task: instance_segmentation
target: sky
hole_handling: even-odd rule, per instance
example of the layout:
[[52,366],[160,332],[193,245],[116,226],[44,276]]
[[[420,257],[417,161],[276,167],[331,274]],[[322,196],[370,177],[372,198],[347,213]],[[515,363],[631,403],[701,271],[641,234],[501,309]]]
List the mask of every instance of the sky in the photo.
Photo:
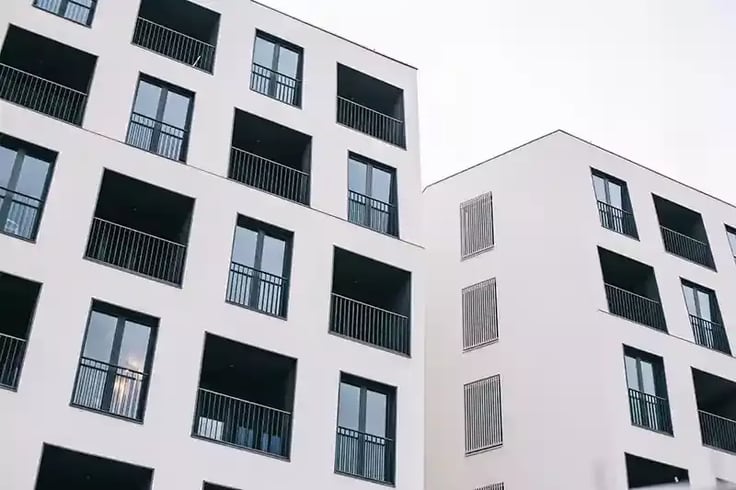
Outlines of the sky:
[[563,129],[621,155],[730,202],[736,204],[736,0],[273,0],[260,0],[270,6],[419,68],[420,137],[423,181],[425,185],[555,129]]

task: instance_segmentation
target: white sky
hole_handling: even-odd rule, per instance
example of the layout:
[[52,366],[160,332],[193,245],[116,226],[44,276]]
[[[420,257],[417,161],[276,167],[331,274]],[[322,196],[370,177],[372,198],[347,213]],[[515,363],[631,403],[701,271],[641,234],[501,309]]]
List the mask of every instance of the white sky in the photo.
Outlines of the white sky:
[[271,6],[419,68],[420,132],[424,181],[425,185],[559,127],[580,137],[736,204],[736,0],[261,0]]

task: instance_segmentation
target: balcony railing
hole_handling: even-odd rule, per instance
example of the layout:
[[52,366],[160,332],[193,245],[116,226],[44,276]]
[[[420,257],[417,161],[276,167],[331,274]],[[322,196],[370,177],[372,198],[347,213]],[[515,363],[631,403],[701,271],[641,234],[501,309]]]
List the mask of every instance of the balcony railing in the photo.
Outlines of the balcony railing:
[[403,148],[405,148],[405,138],[404,121],[395,118],[354,102],[348,99],[338,96],[337,99],[337,122],[379,139]]
[[392,351],[408,355],[410,354],[410,327],[409,318],[403,315],[386,310],[343,296],[333,293],[332,298],[330,331],[340,335],[354,339]]
[[700,410],[699,414],[702,440],[704,445],[720,449],[734,453],[736,453],[736,420],[726,418],[704,411]]
[[87,98],[87,94],[7,65],[0,63],[0,98],[70,123],[76,125],[81,125],[84,113]]
[[229,178],[242,183],[302,204],[309,204],[309,174],[293,168],[232,146],[230,158]]
[[250,308],[275,316],[285,317],[286,311],[286,302],[288,290],[288,278],[278,276],[235,262],[231,262],[226,301],[231,303]]
[[95,217],[93,221],[86,253],[87,257],[96,260],[140,274],[180,286],[182,279],[187,246]]
[[635,322],[640,323],[666,332],[666,322],[661,304],[657,301],[609,284],[605,284],[606,294],[610,313],[626,318]]
[[26,340],[9,335],[0,333],[0,386],[16,389],[24,358],[26,342]]
[[132,43],[148,49],[170,58],[207,72],[212,73],[215,56],[215,46],[138,16]]
[[690,320],[692,327],[695,342],[702,346],[725,353],[729,355],[731,354],[729,343],[725,329],[723,325],[692,315],[690,315]]
[[93,11],[97,0],[76,1],[74,0],[35,0],[33,5],[39,8],[71,21],[87,26],[91,25]]
[[253,62],[252,68],[251,81],[251,90],[258,92],[290,105],[297,106],[301,105],[301,80],[288,76]]
[[714,264],[712,254],[708,243],[696,239],[665,227],[660,226],[665,249],[669,252],[689,260],[700,264],[710,268],[714,268]]
[[199,388],[192,435],[196,437],[212,440],[288,458],[290,450],[291,413],[201,388]]
[[396,206],[353,191],[349,191],[348,200],[349,204],[348,209],[348,217],[349,221],[369,228],[379,232],[394,236],[398,236],[397,210]]
[[349,475],[353,475],[372,480],[385,483],[394,483],[394,445],[391,439],[338,426],[337,431],[335,463],[335,471]]
[[671,416],[668,401],[667,399],[629,388],[629,399],[631,418],[633,424],[641,427],[660,432],[672,434],[672,427]]
[[139,421],[143,419],[143,408],[145,400],[149,374],[119,366],[113,365],[90,358],[82,357],[80,361],[71,404]]
[[[10,191],[0,185],[0,226],[5,233],[31,240],[35,238],[38,221],[42,202],[35,198],[14,191]],[[4,215],[2,210],[5,205],[9,201],[7,215]]]
[[631,212],[616,207],[601,201],[597,201],[601,225],[606,228],[628,236],[634,237],[638,236],[635,223],[634,216]]
[[137,113],[132,113],[127,135],[126,142],[130,145],[159,155],[173,160],[184,161],[186,154],[186,145],[188,134],[187,130],[173,126]]

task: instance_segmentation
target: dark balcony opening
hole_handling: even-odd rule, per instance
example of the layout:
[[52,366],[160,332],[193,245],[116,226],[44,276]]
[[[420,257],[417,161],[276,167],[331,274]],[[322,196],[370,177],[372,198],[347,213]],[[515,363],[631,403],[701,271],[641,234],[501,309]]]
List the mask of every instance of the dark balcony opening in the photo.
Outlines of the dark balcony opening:
[[341,335],[392,351],[410,355],[411,273],[391,266],[335,247],[334,259],[330,331]]
[[303,52],[302,48],[293,44],[264,32],[258,31],[256,35],[254,46],[251,79],[251,89],[285,103],[297,107],[301,105],[301,85]]
[[704,224],[700,214],[685,207],[657,196],[653,194],[653,198],[665,249],[669,252],[689,260],[714,269],[715,267]]
[[242,183],[299,203],[309,205],[310,198],[311,136],[302,133],[251,114],[236,109],[234,121],[229,171],[228,177]]
[[335,455],[335,471],[341,473],[384,483],[394,484],[395,470],[396,388],[342,373],[339,391],[338,414]]
[[238,490],[232,487],[227,487],[210,483],[205,482],[203,485],[203,489],[201,490]]
[[638,238],[638,234],[627,185],[624,181],[621,180],[597,170],[592,170],[592,175],[594,188],[601,225],[606,228],[634,238]]
[[663,360],[658,356],[626,346],[624,346],[625,369],[628,391],[631,420],[633,425],[647,429],[672,435],[673,431]]
[[39,284],[14,276],[0,272],[0,325],[0,386],[16,390],[20,376],[34,312],[40,288]]
[[656,485],[689,481],[689,475],[687,470],[663,463],[628,454],[625,454],[626,461],[628,484],[630,489]]
[[234,237],[226,300],[231,303],[281,318],[286,318],[287,314],[290,269],[291,265],[292,232],[243,216],[239,216]]
[[44,444],[35,490],[60,490],[64,489],[85,490],[96,490],[104,488],[106,490],[150,490],[154,470],[101,457],[78,452],[50,445]]
[[166,282],[181,285],[190,226],[194,203],[193,199],[121,174],[106,170],[104,173],[86,252],[86,257]]
[[173,59],[211,73],[213,70],[220,18],[219,14],[194,3],[184,0],[142,0],[133,39],[133,43]]
[[77,125],[81,125],[94,72],[97,58],[90,54],[11,25],[8,30],[0,55],[0,97],[8,101],[68,122]]
[[404,106],[403,91],[399,88],[343,65],[338,64],[337,122],[392,144],[405,148]]
[[725,379],[693,368],[693,378],[700,422],[702,441],[704,445],[731,452],[736,454],[736,382]]
[[193,436],[267,453],[285,458],[289,457],[296,371],[296,360],[285,356],[270,352],[210,334],[206,334],[196,409],[192,432]]
[[700,345],[730,355],[731,351],[727,334],[724,325],[715,291],[683,279],[682,287],[695,342]]
[[96,0],[34,0],[34,6],[54,14],[58,16],[85,26],[90,26],[92,22],[96,5]]
[[598,247],[599,255],[609,310],[613,314],[624,317],[630,320],[661,330],[666,331],[666,324],[653,268],[647,265]]

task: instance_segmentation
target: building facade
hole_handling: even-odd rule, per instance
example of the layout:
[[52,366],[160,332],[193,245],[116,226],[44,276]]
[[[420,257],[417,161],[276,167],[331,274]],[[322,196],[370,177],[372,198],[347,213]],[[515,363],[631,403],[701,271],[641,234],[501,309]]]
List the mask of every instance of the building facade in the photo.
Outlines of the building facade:
[[736,482],[736,320],[736,208],[559,130],[434,184],[425,189],[426,245],[433,278],[427,288],[426,488],[480,490],[618,490],[686,480],[696,488],[709,488],[717,482]]
[[381,483],[409,490],[423,489],[424,252],[421,246],[421,209],[415,69],[252,1],[202,0],[7,0],[0,10],[0,372],[0,429],[4,440],[0,469],[3,488],[215,489],[280,488],[362,489]]

